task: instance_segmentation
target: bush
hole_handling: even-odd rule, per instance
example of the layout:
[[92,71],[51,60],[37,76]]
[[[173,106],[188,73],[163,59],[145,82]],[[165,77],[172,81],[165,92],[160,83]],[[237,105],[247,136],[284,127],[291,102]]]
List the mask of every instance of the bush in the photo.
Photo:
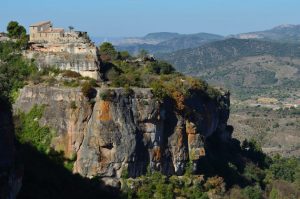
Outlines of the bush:
[[29,77],[37,72],[37,67],[33,63],[29,61],[24,59],[20,53],[21,49],[17,45],[16,43],[12,42],[0,42],[0,61],[1,59],[0,66],[0,94],[9,98],[13,103],[12,93],[23,87],[26,83],[25,81],[29,79]]
[[166,96],[167,98],[167,92],[166,90],[161,83],[157,82],[153,82],[150,86],[152,89],[152,91],[155,97],[161,100],[165,98]]
[[65,70],[65,72],[64,70],[62,74],[64,78],[65,77],[72,78],[78,78],[82,76],[78,73],[74,71],[69,70]]
[[166,62],[162,61],[157,61],[155,62],[151,62],[148,66],[148,67],[149,72],[156,74],[170,74],[174,72],[176,70],[173,67],[173,66]]
[[273,159],[273,163],[270,166],[267,172],[268,172],[268,177],[269,179],[284,180],[289,182],[293,182],[297,179],[296,177],[298,172],[300,175],[300,161],[295,158],[283,158],[279,156],[275,156]]
[[89,98],[90,99],[95,97],[96,90],[95,90],[89,81],[86,81],[82,84],[81,91],[85,97]]
[[245,188],[244,187],[242,194],[243,192],[243,195],[249,199],[262,199],[262,191],[260,187],[258,186],[249,186]]
[[107,101],[112,100],[112,99],[114,96],[114,92],[112,90],[108,89],[107,90],[103,90],[99,95],[101,100]]
[[131,57],[128,51],[121,51],[120,53],[119,51],[118,57],[119,59],[124,60],[130,59]]
[[39,125],[39,121],[41,118],[43,114],[44,110],[44,106],[39,106],[35,105],[31,110],[30,112],[26,114],[24,113],[20,113],[18,118],[17,129],[16,133],[19,141],[22,143],[29,143],[40,151],[45,152],[49,150],[52,137],[51,133],[50,128],[46,127],[42,127]]

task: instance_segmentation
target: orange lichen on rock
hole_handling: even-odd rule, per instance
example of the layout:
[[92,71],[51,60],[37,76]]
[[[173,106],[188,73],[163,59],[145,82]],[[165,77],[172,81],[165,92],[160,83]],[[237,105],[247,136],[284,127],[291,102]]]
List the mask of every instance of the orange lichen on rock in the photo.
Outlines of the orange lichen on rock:
[[110,109],[110,103],[107,101],[100,101],[100,111],[99,120],[102,121],[109,121],[111,120]]
[[159,162],[161,159],[161,151],[160,147],[154,147],[153,150],[153,156],[152,160],[155,162]]

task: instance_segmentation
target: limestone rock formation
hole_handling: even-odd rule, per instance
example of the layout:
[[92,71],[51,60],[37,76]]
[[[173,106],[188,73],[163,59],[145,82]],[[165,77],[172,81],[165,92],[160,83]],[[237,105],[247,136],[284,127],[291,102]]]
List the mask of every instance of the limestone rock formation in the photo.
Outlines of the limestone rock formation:
[[98,88],[96,97],[90,101],[84,97],[78,88],[66,88],[35,86],[27,86],[22,89],[19,97],[14,106],[14,110],[28,111],[36,104],[40,105],[45,104],[46,109],[40,123],[42,125],[47,125],[56,130],[56,134],[52,141],[52,148],[63,151],[67,157],[76,156],[73,172],[89,177],[99,176],[106,183],[118,187],[118,181],[124,171],[128,170],[128,175],[132,177],[138,176],[146,173],[148,167],[153,170],[158,170],[165,174],[170,174],[182,175],[188,161],[193,161],[195,168],[199,167],[198,160],[205,155],[205,139],[214,134],[219,135],[225,140],[231,136],[225,130],[229,112],[229,96],[225,93],[218,101],[209,99],[205,94],[195,94],[186,103],[189,108],[188,113],[176,109],[174,104],[167,100],[160,102],[153,95],[151,89],[139,88],[134,88],[132,93],[120,88],[111,89],[105,88]]

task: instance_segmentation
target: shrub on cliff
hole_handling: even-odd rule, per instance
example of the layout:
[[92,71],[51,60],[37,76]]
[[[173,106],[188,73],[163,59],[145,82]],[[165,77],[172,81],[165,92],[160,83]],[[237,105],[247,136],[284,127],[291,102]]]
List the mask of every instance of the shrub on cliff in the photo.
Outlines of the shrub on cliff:
[[94,98],[95,96],[96,91],[92,85],[90,81],[86,81],[82,84],[81,91],[83,94],[83,95],[89,99]]
[[63,77],[74,78],[78,78],[82,76],[78,73],[74,71],[69,70],[65,70],[64,72],[63,70],[63,75],[62,73]]
[[0,66],[0,93],[10,98],[11,101],[13,101],[12,93],[16,92],[20,88],[22,88],[25,84],[25,80],[28,80],[31,75],[37,73],[37,67],[30,61],[26,60],[21,56],[20,51],[20,47],[14,42],[0,42],[0,61],[1,59]]
[[17,121],[16,124],[17,129],[16,134],[18,138],[18,140],[22,143],[29,143],[40,151],[45,152],[50,149],[50,145],[52,137],[52,136],[51,132],[49,127],[44,126],[40,126],[39,121],[40,120],[42,116],[44,111],[44,107],[35,105],[31,110],[29,113],[20,113]]
[[174,72],[175,72],[175,70],[172,65],[166,62],[162,61],[157,61],[155,62],[150,62],[150,63],[147,67],[150,73],[159,74],[170,74]]

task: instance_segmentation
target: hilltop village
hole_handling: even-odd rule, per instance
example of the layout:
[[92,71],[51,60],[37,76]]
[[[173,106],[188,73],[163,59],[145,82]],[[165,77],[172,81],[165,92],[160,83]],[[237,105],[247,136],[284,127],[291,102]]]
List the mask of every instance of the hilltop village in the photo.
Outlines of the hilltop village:
[[99,55],[96,46],[92,43],[87,34],[87,32],[78,31],[74,31],[71,27],[69,31],[66,31],[62,28],[54,28],[51,21],[40,22],[30,25],[29,32],[29,49],[25,53],[26,58],[34,58],[39,68],[47,66],[55,66],[63,70],[69,70],[74,71],[79,73],[83,76],[91,77],[97,80],[100,78],[99,73],[100,66]]

